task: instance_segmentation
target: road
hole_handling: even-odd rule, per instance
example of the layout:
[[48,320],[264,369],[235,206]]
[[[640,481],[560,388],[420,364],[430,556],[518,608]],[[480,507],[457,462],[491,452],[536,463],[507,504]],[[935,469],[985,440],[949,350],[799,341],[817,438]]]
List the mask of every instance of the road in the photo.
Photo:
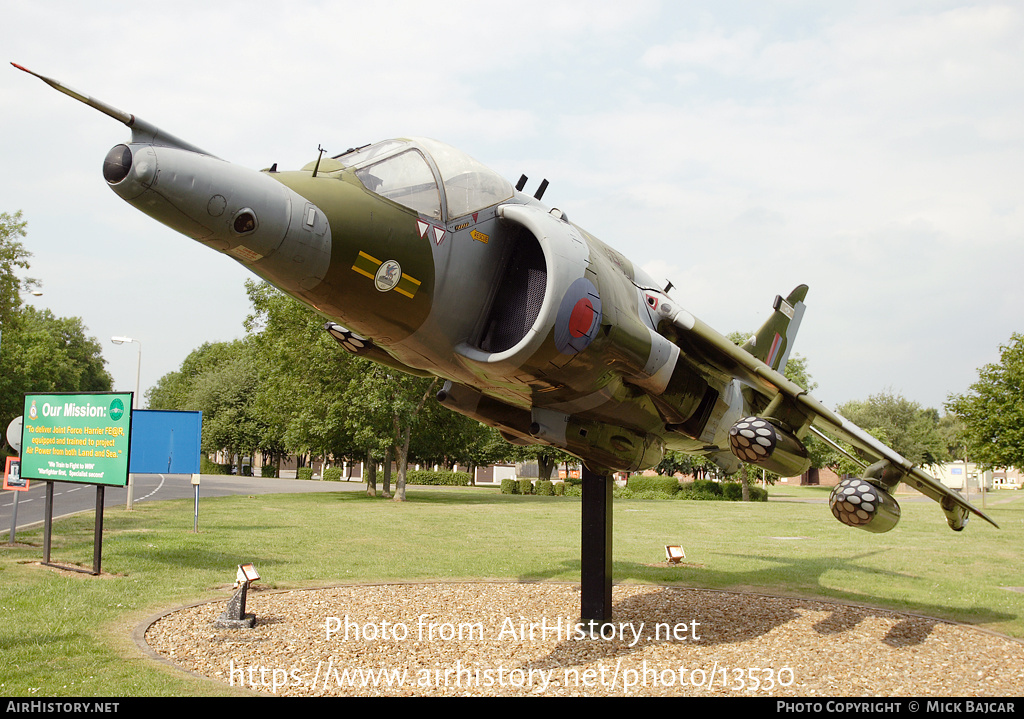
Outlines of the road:
[[[354,491],[365,491],[366,483],[352,482],[335,482],[212,475],[202,475],[200,483],[200,505],[203,498],[233,495]],[[30,489],[26,492],[0,491],[0,537],[8,539],[13,516],[14,495],[18,494],[18,529],[41,523],[45,512],[45,481],[30,480]],[[171,499],[194,498],[195,494],[190,475],[136,474],[132,504]],[[53,519],[84,511],[94,512],[96,503],[96,485],[55,482]],[[104,491],[104,507],[125,506],[127,499],[127,488],[106,487]]]

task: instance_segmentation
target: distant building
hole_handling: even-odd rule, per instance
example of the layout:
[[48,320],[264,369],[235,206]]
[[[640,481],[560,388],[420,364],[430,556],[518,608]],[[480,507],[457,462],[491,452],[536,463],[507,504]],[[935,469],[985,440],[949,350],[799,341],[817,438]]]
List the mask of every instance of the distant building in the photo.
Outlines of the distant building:
[[833,487],[839,484],[842,477],[829,468],[825,467],[821,468],[815,468],[811,467],[805,474],[799,476],[787,478],[782,478],[778,481],[782,484],[806,486],[818,486]]
[[1015,468],[1006,468],[993,470],[993,486],[998,489],[1021,489],[1024,484],[1024,473]]
[[951,489],[962,491],[980,491],[981,487],[990,492],[993,488],[993,474],[991,470],[981,471],[976,463],[955,462],[941,465],[934,465],[926,469],[943,484]]

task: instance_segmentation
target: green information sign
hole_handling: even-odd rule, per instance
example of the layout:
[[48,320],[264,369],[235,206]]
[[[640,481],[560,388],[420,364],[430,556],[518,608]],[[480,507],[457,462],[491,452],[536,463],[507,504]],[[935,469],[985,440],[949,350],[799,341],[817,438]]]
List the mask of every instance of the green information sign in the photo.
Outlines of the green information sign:
[[25,396],[22,441],[21,474],[23,478],[124,487],[127,483],[130,449],[132,393],[66,393],[62,394],[33,394]]

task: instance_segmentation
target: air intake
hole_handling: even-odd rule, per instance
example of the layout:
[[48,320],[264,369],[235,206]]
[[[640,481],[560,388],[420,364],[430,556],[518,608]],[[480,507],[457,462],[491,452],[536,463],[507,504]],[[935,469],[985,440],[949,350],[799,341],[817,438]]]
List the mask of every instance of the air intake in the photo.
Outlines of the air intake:
[[528,232],[520,232],[491,308],[480,344],[480,349],[486,352],[497,353],[505,351],[513,347],[523,339],[536,322],[544,300],[547,280],[547,270],[543,252],[537,240]]

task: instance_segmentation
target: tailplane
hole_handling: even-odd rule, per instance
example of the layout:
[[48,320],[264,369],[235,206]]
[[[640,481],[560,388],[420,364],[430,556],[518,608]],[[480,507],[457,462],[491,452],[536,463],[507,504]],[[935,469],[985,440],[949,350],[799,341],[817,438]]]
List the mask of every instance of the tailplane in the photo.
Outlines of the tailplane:
[[785,299],[780,295],[776,296],[773,306],[774,312],[760,329],[743,344],[742,348],[773,369],[782,373],[788,360],[791,346],[799,327],[805,308],[804,299],[808,290],[808,285],[799,285]]

